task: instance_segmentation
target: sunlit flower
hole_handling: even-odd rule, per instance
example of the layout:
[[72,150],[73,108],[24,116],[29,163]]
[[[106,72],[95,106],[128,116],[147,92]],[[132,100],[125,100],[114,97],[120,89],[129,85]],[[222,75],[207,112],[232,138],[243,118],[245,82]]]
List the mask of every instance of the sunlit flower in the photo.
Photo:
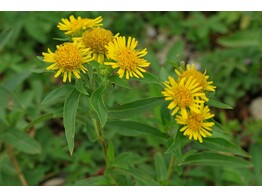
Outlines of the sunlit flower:
[[72,36],[81,36],[83,32],[90,28],[92,28],[102,26],[102,22],[103,18],[100,16],[94,19],[85,18],[81,18],[79,15],[76,19],[72,14],[69,18],[69,20],[64,18],[61,19],[62,22],[59,22],[57,26],[59,30],[65,31],[65,34]]
[[57,46],[56,52],[52,52],[49,48],[47,53],[41,53],[44,57],[43,61],[47,62],[52,63],[48,68],[47,66],[47,70],[53,70],[57,71],[54,77],[58,77],[62,72],[63,75],[63,82],[67,82],[67,78],[71,83],[72,72],[76,78],[79,79],[80,77],[80,71],[84,72],[85,74],[87,70],[88,69],[83,66],[84,63],[88,63],[92,60],[90,51],[91,50],[82,48],[80,44],[72,43],[68,42]]
[[109,30],[102,28],[98,27],[89,30],[83,33],[82,37],[78,38],[73,38],[73,40],[78,42],[80,41],[83,45],[84,47],[89,48],[93,52],[93,56],[94,60],[95,60],[101,64],[103,63],[107,52],[107,50],[105,47],[108,43],[114,39],[118,34],[114,36],[113,33]]
[[143,79],[143,74],[140,72],[147,72],[144,68],[149,66],[150,64],[148,61],[142,58],[143,57],[147,54],[147,50],[146,48],[142,50],[137,50],[135,49],[138,43],[135,39],[130,37],[126,40],[126,38],[122,36],[118,37],[109,43],[106,47],[108,51],[107,58],[113,61],[108,62],[105,62],[105,65],[110,65],[114,69],[118,68],[117,74],[118,73],[120,78],[123,78],[124,74],[127,80],[128,79],[133,76],[138,78],[142,77]]
[[195,69],[194,64],[191,65],[191,67],[189,63],[187,66],[187,69],[185,70],[178,71],[176,68],[175,71],[179,77],[177,81],[182,80],[183,77],[186,77],[186,79],[190,79],[188,78],[191,77],[191,76],[196,79],[203,91],[215,91],[215,88],[217,87],[210,85],[214,82],[212,81],[208,81],[209,76],[206,75],[206,71],[203,73]]
[[188,112],[187,110],[186,112],[176,116],[176,120],[178,124],[185,125],[179,130],[184,133],[183,134],[188,136],[191,141],[191,139],[198,140],[201,144],[203,141],[202,137],[210,136],[213,134],[209,133],[213,130],[211,128],[214,124],[215,123],[211,122],[206,121],[214,116],[215,115],[210,113],[210,109],[202,104],[201,103],[200,112],[201,113],[196,113],[192,111]]
[[190,77],[187,81],[185,77],[177,83],[174,78],[170,76],[169,76],[167,81],[163,83],[166,87],[162,93],[167,101],[171,100],[171,102],[168,106],[168,110],[169,109],[174,111],[170,115],[175,115],[179,110],[180,108],[181,112],[181,113],[185,115],[186,111],[187,107],[188,108],[196,113],[200,112],[199,108],[201,103],[204,103],[204,100],[207,100],[205,93],[201,92],[202,87],[200,87],[196,80],[191,77]]

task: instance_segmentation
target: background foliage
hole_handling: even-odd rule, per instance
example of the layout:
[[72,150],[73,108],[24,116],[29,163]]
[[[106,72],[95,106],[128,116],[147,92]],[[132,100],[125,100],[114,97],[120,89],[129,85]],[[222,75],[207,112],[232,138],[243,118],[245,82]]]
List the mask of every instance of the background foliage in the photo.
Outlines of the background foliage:
[[[47,12],[0,12],[0,162],[0,185],[21,185],[21,179],[17,173],[17,168],[14,163],[17,162],[25,179],[29,185],[184,185],[262,185],[261,175],[262,175],[261,157],[262,145],[262,122],[253,118],[250,113],[249,106],[252,100],[262,95],[262,65],[262,12]],[[90,105],[80,96],[76,128],[74,155],[70,156],[64,132],[63,113],[64,101],[73,88],[71,85],[64,86],[60,80],[53,78],[53,74],[45,70],[46,65],[37,59],[48,47],[52,49],[61,42],[52,37],[64,37],[55,25],[63,18],[72,15],[93,18],[101,15],[104,19],[104,26],[109,28],[114,33],[136,37],[141,47],[147,47],[149,51],[147,58],[151,65],[150,72],[158,76],[159,80],[166,80],[168,74],[173,71],[175,64],[186,62],[205,68],[217,87],[216,97],[220,101],[232,106],[234,110],[217,109],[213,111],[216,115],[215,120],[221,124],[224,128],[221,134],[221,127],[217,124],[214,129],[214,134],[224,135],[227,140],[209,138],[201,145],[196,142],[190,143],[174,131],[171,119],[164,106],[159,107],[160,99],[148,100],[148,97],[160,97],[162,88],[158,83],[151,80],[141,82],[133,80],[128,83],[121,82],[122,87],[118,85],[112,86],[106,95],[105,103],[111,110],[107,111],[110,119],[105,126],[105,135],[108,142],[107,158],[109,167],[105,168],[103,153],[96,134],[92,132],[94,124],[86,123],[86,111]],[[115,106],[131,102],[132,104],[121,106],[125,109],[114,111]],[[166,131],[171,131],[172,138],[166,138]],[[179,145],[173,145],[175,141],[180,141]],[[93,103],[98,100],[93,96]],[[233,153],[237,156],[226,156]],[[68,97],[66,103],[71,103]],[[180,150],[177,146],[184,146]],[[223,151],[219,155],[215,153]],[[17,157],[15,161],[11,157]]]

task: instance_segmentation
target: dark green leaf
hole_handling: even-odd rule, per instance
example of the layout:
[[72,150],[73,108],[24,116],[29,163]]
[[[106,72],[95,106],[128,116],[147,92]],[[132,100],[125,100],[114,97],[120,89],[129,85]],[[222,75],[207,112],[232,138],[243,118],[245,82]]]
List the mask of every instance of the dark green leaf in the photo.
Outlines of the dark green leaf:
[[182,147],[188,140],[189,139],[185,136],[179,131],[177,131],[175,138],[173,142],[170,147],[169,146],[165,153],[170,153],[176,151]]
[[11,92],[6,88],[1,86],[0,87],[0,107],[12,109],[15,108],[19,109],[23,109],[23,107],[19,99]]
[[226,109],[234,109],[232,107],[226,104],[220,102],[216,100],[210,99],[207,103],[207,105],[212,106],[217,108]]
[[16,74],[11,77],[5,82],[4,87],[10,91],[12,91],[18,86],[22,84],[24,80],[28,78],[32,73],[30,71],[26,70],[27,71],[23,71]]
[[124,79],[119,78],[119,76],[117,75],[112,75],[108,77],[108,80],[113,83],[117,85],[118,86],[123,87],[128,89],[132,89],[131,88],[127,81]]
[[132,80],[135,80],[147,83],[153,84],[157,84],[161,86],[163,86],[160,80],[155,76],[147,72],[143,73],[143,75],[145,77],[141,78],[132,78]]
[[72,92],[66,99],[64,104],[63,119],[64,126],[65,130],[65,133],[69,149],[71,155],[73,154],[74,146],[75,128],[76,115],[80,97],[80,94],[76,89],[72,91]]
[[138,113],[143,112],[149,109],[151,109],[155,106],[159,104],[164,101],[164,98],[162,97],[151,97],[153,98],[149,98],[141,99],[128,103],[125,104],[113,109],[109,110],[109,117],[114,118],[118,118],[116,119],[123,118],[127,118],[131,116],[137,115]]
[[76,80],[75,82],[75,86],[77,90],[81,93],[85,95],[89,95],[89,94],[85,88],[83,84],[82,80]]
[[21,131],[15,130],[11,130],[6,132],[5,132],[0,135],[0,140],[4,141],[5,143],[9,144],[20,151],[29,154],[40,154],[41,152],[41,147],[39,143],[34,139],[25,133]]
[[162,153],[158,153],[160,152],[156,153],[154,157],[154,161],[157,177],[157,179],[161,182],[167,180],[167,169],[166,164],[163,157]]
[[148,125],[132,121],[124,121],[117,120],[113,121],[108,121],[107,124],[109,126],[116,128],[115,130],[120,134],[122,135],[129,136],[145,135],[154,136],[159,138],[166,139],[167,137],[167,135],[161,132],[157,129]]
[[241,158],[235,156],[231,156],[223,154],[214,153],[208,152],[202,152],[200,153],[196,153],[189,156],[181,163],[178,165],[206,165],[211,166],[230,167],[235,167],[239,168],[252,167],[252,164],[249,162]]
[[137,180],[140,181],[146,185],[153,186],[159,185],[152,177],[143,170],[137,168],[131,167],[127,168],[129,169],[120,168],[116,168],[115,170],[123,174],[132,176],[133,177]]
[[106,124],[108,114],[106,106],[103,99],[103,95],[104,91],[106,88],[106,86],[102,86],[95,90],[91,96],[90,102],[93,108],[97,115],[102,127]]
[[209,138],[204,138],[204,140],[202,144],[200,144],[204,146],[208,148],[207,149],[211,150],[215,150],[224,152],[228,152],[233,154],[240,155],[246,157],[250,157],[250,155],[239,147],[238,145],[234,144],[231,142],[222,138],[218,138],[208,137]]
[[107,160],[111,163],[113,163],[115,158],[114,148],[114,144],[110,141],[108,146],[107,153]]
[[0,50],[2,50],[11,37],[13,33],[13,30],[11,29],[7,29],[9,30],[5,30],[0,33],[1,40],[0,43]]
[[94,176],[96,177],[91,177],[87,179],[83,180],[78,180],[80,181],[75,182],[74,186],[103,186],[103,185],[105,186],[109,184],[110,183],[106,176]]
[[45,105],[54,104],[52,103],[57,103],[58,99],[64,98],[68,96],[72,91],[73,90],[73,86],[71,85],[66,85],[61,87],[60,87],[52,91],[45,97],[41,103],[41,104]]
[[43,122],[56,117],[62,117],[62,114],[47,113],[49,114],[44,114],[36,118],[29,123],[23,130],[26,131],[33,126],[41,122]]

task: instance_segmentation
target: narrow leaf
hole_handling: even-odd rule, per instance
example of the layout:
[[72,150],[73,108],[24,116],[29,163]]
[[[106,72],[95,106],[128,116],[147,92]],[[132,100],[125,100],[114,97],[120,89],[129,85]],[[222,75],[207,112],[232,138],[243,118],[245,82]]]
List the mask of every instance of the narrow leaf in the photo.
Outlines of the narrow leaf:
[[149,109],[151,109],[155,106],[160,104],[160,103],[164,101],[163,97],[152,97],[150,98],[140,99],[117,107],[113,109],[109,110],[109,117],[114,118],[118,118],[116,119],[123,118],[127,118],[131,116],[137,115],[139,112],[143,112]]
[[102,127],[106,124],[108,114],[106,106],[103,99],[103,95],[104,91],[106,88],[106,86],[102,86],[95,90],[91,96],[90,102],[92,106],[98,117]]
[[0,134],[0,140],[4,141],[5,143],[9,144],[20,151],[29,154],[40,154],[41,152],[41,147],[39,143],[34,139],[28,135],[24,132],[16,130],[11,130]]
[[232,167],[243,168],[252,167],[252,164],[249,162],[241,158],[235,156],[231,156],[223,154],[214,153],[208,152],[202,152],[200,153],[196,153],[191,155],[186,158],[184,162],[183,162],[178,165],[193,165],[191,164],[200,165],[217,166],[226,167]]
[[64,104],[63,119],[63,120],[65,131],[66,138],[68,145],[71,156],[73,153],[74,145],[75,127],[76,115],[80,97],[80,93],[75,89],[74,89],[71,94],[67,97]]
[[127,81],[123,79],[119,78],[119,76],[117,75],[112,75],[108,77],[108,80],[113,83],[121,87],[128,88],[126,89],[131,89],[131,88]]
[[154,159],[155,166],[157,177],[157,179],[161,182],[162,180],[162,182],[166,180],[167,180],[167,169],[166,164],[163,157],[162,153],[159,153],[159,152],[155,154]]
[[234,154],[246,157],[250,157],[250,155],[239,147],[238,145],[234,144],[231,142],[222,138],[215,138],[211,137],[209,138],[205,138],[203,143],[201,145],[205,146],[206,147],[210,150],[215,150],[224,152],[228,152]]
[[7,29],[3,31],[2,31],[0,35],[1,39],[0,44],[0,50],[2,50],[6,44],[7,44],[13,33],[13,30],[11,29]]
[[167,135],[161,132],[157,129],[151,126],[133,121],[123,121],[117,120],[115,121],[108,121],[107,124],[109,126],[117,128],[116,130],[119,134],[127,136],[148,135],[151,136],[159,137],[157,138],[167,139]]
[[143,73],[143,75],[145,77],[141,78],[132,78],[132,80],[135,80],[147,83],[153,84],[157,84],[161,86],[162,87],[163,85],[161,81],[155,76],[147,72]]
[[76,89],[81,93],[85,95],[89,95],[89,94],[85,88],[83,84],[82,80],[76,80],[75,85]]
[[63,86],[52,91],[45,97],[41,103],[43,105],[47,105],[55,103],[57,103],[58,99],[64,98],[68,96],[72,91],[73,90],[73,86],[71,85],[67,85]]
[[216,100],[210,99],[207,103],[207,105],[212,106],[217,108],[226,109],[234,109],[232,107],[224,103],[220,102]]
[[137,168],[131,167],[129,167],[129,169],[120,168],[116,168],[116,172],[117,171],[126,175],[129,175],[133,177],[137,180],[142,182],[146,185],[153,186],[159,185],[151,176],[142,170]]
[[111,163],[113,163],[115,158],[114,147],[113,143],[110,141],[108,147],[107,151],[107,155],[105,156],[107,156],[107,160]]

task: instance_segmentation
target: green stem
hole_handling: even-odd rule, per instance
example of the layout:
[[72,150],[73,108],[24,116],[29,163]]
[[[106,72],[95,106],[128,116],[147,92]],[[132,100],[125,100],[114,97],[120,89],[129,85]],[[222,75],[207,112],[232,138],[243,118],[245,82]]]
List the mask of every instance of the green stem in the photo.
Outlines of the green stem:
[[172,176],[175,163],[175,157],[172,153],[169,163],[169,165],[167,175],[167,181],[169,182]]
[[96,122],[96,130],[99,138],[98,139],[98,140],[100,143],[102,147],[104,156],[105,163],[106,167],[108,165],[107,162],[107,146],[106,141],[104,135],[102,131],[102,127],[99,121],[100,120],[95,120]]
[[7,151],[10,159],[13,165],[14,166],[17,173],[18,177],[20,181],[23,186],[28,186],[28,183],[24,176],[17,160],[13,151],[13,150],[12,146],[8,145],[6,145]]

